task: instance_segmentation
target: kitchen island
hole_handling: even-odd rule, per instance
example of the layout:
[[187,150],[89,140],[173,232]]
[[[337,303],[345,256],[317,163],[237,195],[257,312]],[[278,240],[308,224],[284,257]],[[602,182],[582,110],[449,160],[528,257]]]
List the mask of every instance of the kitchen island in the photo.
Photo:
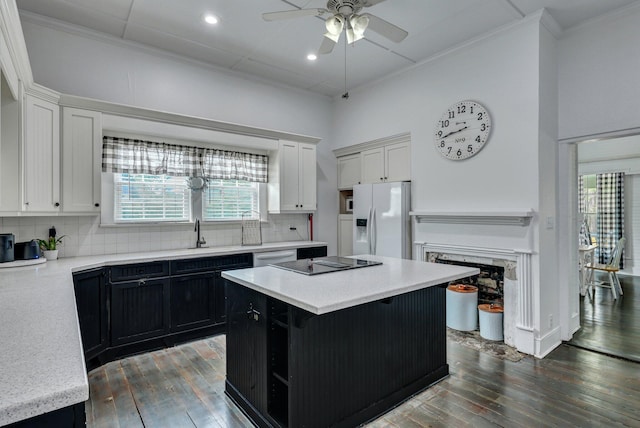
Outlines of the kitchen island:
[[374,256],[358,256],[363,259],[381,261],[381,265],[311,276],[304,275],[271,266],[223,272],[223,277],[233,282],[227,286],[227,369],[226,392],[256,425],[263,427],[286,426],[299,427],[356,426],[382,414],[416,393],[448,375],[446,356],[445,289],[447,282],[477,274],[479,269]]

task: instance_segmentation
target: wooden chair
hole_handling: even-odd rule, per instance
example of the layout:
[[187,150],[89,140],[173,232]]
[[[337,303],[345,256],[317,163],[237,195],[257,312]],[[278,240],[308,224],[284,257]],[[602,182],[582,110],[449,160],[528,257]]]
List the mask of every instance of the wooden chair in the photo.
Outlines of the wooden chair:
[[[624,237],[619,239],[610,256],[609,262],[605,264],[591,263],[586,266],[589,271],[589,281],[588,285],[592,290],[592,296],[595,297],[595,286],[610,288],[614,299],[623,294],[622,288],[619,280],[617,276],[620,260],[626,240]],[[609,277],[609,281],[599,281],[595,280],[594,275],[595,271],[607,272]]]

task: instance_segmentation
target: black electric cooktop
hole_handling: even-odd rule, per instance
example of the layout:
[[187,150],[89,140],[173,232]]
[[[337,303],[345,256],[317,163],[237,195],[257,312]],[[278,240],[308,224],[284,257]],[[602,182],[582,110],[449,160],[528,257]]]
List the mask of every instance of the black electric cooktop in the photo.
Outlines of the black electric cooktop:
[[270,266],[292,271],[298,273],[308,275],[313,275],[341,271],[358,268],[373,266],[382,264],[383,262],[358,259],[332,256],[319,258],[303,259],[294,261],[271,264]]

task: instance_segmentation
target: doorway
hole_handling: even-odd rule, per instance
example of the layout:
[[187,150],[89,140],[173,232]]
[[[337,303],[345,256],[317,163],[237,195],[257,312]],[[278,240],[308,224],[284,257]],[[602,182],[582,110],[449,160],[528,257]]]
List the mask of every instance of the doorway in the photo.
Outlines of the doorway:
[[[564,150],[568,160],[573,166],[568,178],[573,194],[569,202],[570,219],[567,239],[574,239],[577,243],[579,236],[578,232],[583,216],[578,210],[578,176],[616,172],[624,172],[624,219],[623,228],[627,243],[625,247],[624,266],[619,275],[624,294],[617,299],[613,298],[610,290],[596,287],[595,293],[578,297],[577,310],[572,314],[580,317],[573,322],[579,323],[567,344],[640,362],[640,325],[637,321],[640,317],[640,244],[640,207],[640,135],[625,135],[601,140],[575,141],[570,150]],[[575,300],[577,288],[570,287],[569,308]],[[577,245],[569,244],[570,251],[577,251]]]

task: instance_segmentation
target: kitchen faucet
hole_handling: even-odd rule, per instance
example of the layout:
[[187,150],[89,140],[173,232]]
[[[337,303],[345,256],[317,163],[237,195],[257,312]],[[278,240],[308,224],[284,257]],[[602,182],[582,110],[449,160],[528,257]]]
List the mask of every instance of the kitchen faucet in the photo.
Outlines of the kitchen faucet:
[[196,248],[200,248],[204,245],[206,245],[206,241],[203,236],[201,238],[200,229],[200,221],[197,217],[195,223],[195,230],[193,231],[197,232],[197,235]]

